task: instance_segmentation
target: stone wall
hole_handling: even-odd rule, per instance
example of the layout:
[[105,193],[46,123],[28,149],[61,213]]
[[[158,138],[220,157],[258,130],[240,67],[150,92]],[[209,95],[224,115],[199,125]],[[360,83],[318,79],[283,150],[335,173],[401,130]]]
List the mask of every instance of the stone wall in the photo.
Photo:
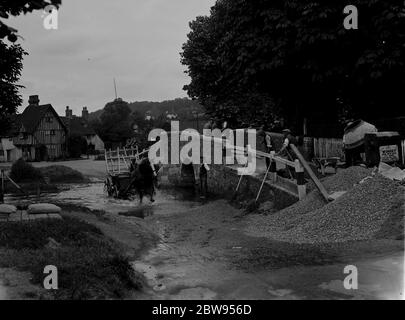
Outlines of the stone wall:
[[[240,177],[235,169],[228,167],[218,165],[214,166],[211,166],[208,176],[208,186],[209,192],[223,196],[225,198],[231,198],[235,195],[235,190],[238,184]],[[274,203],[274,208],[279,210],[291,205],[298,201],[298,196],[289,191],[273,184],[269,181],[266,181],[264,185],[258,202],[261,203],[270,201]],[[243,176],[241,182],[237,195],[237,200],[243,200],[250,201],[255,199],[261,186],[262,180],[252,176]]]
[[[233,198],[240,177],[235,169],[220,165],[211,165],[208,174],[208,192],[217,196],[229,199]],[[198,188],[198,174],[199,166],[194,165],[194,171],[181,169],[181,165],[168,165],[163,167],[160,173],[160,184],[164,187],[194,187]],[[279,210],[291,205],[298,201],[298,196],[286,188],[274,184],[269,180],[264,185],[259,199],[259,203],[270,201],[274,203],[274,208]],[[260,188],[262,180],[252,176],[243,176],[240,187],[235,200],[244,201],[250,201],[255,199]],[[194,177],[191,176],[194,172]]]

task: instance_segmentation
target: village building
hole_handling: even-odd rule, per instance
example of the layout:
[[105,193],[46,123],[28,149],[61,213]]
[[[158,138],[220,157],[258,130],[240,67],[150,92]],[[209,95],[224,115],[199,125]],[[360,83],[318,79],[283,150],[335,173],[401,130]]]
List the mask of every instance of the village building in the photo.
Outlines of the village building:
[[166,111],[165,114],[167,120],[171,121],[179,119],[179,117],[173,110],[172,112]]
[[21,157],[22,157],[22,153],[20,149],[16,148],[16,147],[13,143],[13,138],[11,137],[1,137],[0,140],[0,162],[13,162],[17,160]]
[[94,129],[89,122],[89,113],[87,107],[83,107],[82,116],[80,117],[73,115],[73,109],[72,111],[68,105],[65,111],[65,117],[60,117],[65,124],[68,130],[68,136],[78,136],[82,137],[86,140],[88,147],[89,151],[95,151],[102,152],[105,148],[103,140],[98,136]]
[[38,95],[29,96],[29,104],[22,114],[17,117],[15,125],[17,129],[12,139],[13,145],[19,150],[14,153],[28,161],[41,161],[52,160],[66,157],[66,151],[67,129],[65,125],[51,104],[40,105]]

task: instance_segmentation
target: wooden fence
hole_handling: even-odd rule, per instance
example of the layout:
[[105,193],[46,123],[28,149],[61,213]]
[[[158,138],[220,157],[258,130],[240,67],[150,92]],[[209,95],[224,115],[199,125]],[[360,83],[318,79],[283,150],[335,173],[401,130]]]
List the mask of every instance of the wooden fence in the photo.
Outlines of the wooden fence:
[[343,141],[342,139],[324,138],[313,138],[314,157],[319,158],[323,158],[338,157],[342,159],[343,160],[344,158]]

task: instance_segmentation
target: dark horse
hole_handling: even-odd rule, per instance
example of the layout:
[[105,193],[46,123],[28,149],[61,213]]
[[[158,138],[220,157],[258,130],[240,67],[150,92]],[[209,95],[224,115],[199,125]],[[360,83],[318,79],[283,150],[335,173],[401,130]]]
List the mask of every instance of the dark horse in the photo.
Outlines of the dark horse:
[[140,200],[141,204],[144,196],[149,195],[150,197],[150,201],[154,202],[156,174],[148,158],[144,158],[138,163],[134,161],[131,165],[131,179],[130,188],[132,188],[139,194]]

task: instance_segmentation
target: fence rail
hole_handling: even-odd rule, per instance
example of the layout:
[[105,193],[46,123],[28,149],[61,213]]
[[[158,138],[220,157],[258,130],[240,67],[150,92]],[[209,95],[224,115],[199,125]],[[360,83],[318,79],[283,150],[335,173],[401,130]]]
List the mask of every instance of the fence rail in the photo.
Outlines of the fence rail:
[[313,142],[314,152],[314,156],[317,158],[325,158],[338,157],[342,159],[344,158],[343,140],[341,139],[325,138],[314,138]]

